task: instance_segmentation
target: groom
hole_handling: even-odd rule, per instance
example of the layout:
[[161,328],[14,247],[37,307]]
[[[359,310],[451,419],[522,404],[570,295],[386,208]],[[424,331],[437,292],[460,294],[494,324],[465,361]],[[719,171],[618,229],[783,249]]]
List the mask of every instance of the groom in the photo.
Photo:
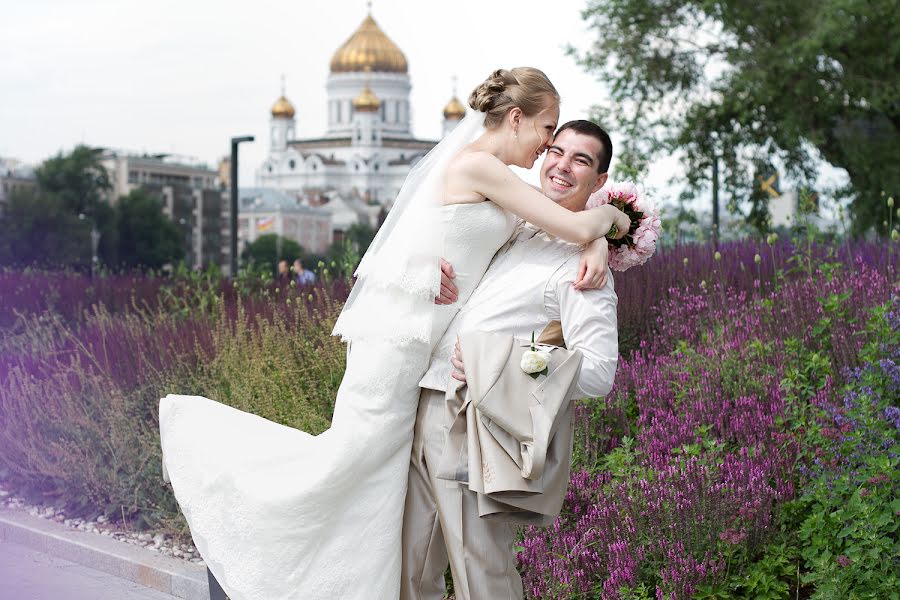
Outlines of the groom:
[[[479,517],[476,494],[460,484],[435,477],[446,435],[453,418],[446,406],[445,393],[452,377],[465,381],[462,358],[454,352],[453,369],[445,356],[434,355],[423,380],[415,429],[404,518],[401,600],[439,600],[445,596],[444,572],[450,563],[457,600],[519,600],[524,595],[513,549],[515,525]],[[579,265],[581,249],[525,224],[511,245],[500,251],[460,313],[454,319],[436,349],[450,347],[460,331],[480,330],[512,334],[518,338],[529,339],[532,331],[539,332],[552,320],[560,320],[566,347],[582,351],[583,361],[573,398],[605,396],[612,387],[618,354],[616,308],[617,300],[611,276],[604,272],[605,286],[585,291],[576,290],[575,282],[580,280]],[[605,184],[613,148],[607,133],[590,121],[578,120],[562,125],[550,145],[541,170],[541,191],[560,205],[574,211],[583,211],[589,196]],[[455,299],[451,284],[443,299]]]

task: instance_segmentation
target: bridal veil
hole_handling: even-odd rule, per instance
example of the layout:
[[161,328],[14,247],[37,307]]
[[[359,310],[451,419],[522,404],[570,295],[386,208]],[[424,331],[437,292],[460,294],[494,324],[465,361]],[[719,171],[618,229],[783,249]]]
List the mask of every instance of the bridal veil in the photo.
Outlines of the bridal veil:
[[471,112],[411,170],[389,213],[355,272],[356,282],[331,334],[341,336],[344,341],[374,340],[402,343],[422,342],[430,345],[434,313],[434,299],[440,292],[440,277],[439,262],[443,249],[445,234],[441,211],[444,174],[449,163],[465,146],[476,139],[484,130],[484,112]]

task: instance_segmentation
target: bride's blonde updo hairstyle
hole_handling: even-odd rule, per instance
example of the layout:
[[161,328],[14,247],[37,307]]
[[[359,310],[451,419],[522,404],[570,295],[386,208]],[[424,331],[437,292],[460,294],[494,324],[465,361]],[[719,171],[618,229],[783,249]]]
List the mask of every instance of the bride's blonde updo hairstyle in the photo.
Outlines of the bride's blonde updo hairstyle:
[[544,73],[537,69],[529,67],[518,67],[510,70],[502,69],[496,70],[482,83],[473,90],[469,97],[468,103],[474,110],[486,113],[484,124],[486,128],[491,129],[499,125],[510,109],[517,107],[529,118],[547,108],[549,98],[558,103],[560,99],[558,92]]

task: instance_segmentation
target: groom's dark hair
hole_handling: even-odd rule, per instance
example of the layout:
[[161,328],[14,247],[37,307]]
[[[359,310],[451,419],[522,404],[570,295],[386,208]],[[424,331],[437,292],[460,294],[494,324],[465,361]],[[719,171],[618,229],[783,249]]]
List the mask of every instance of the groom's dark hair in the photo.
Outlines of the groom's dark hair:
[[559,128],[554,136],[559,135],[563,130],[571,129],[580,134],[590,136],[595,138],[601,142],[601,150],[598,156],[597,172],[601,174],[608,171],[613,153],[613,146],[610,138],[607,132],[595,123],[587,120],[573,120],[564,124]]

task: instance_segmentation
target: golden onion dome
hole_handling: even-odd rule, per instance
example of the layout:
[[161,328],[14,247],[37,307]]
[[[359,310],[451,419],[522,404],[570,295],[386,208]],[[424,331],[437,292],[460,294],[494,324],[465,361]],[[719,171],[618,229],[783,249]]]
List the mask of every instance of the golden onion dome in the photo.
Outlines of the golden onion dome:
[[444,119],[460,120],[465,117],[466,112],[464,107],[458,98],[455,95],[448,103],[443,110]]
[[354,33],[333,55],[330,65],[331,73],[348,72],[362,72],[368,69],[375,72],[407,73],[407,62],[404,55],[394,42],[390,40],[369,14]]
[[281,95],[272,107],[271,112],[272,117],[279,118],[293,118],[295,114],[294,106],[291,103],[284,95]]
[[352,103],[354,110],[361,112],[376,112],[380,107],[381,103],[379,99],[370,88],[366,85]]

